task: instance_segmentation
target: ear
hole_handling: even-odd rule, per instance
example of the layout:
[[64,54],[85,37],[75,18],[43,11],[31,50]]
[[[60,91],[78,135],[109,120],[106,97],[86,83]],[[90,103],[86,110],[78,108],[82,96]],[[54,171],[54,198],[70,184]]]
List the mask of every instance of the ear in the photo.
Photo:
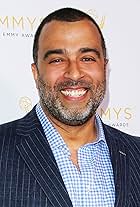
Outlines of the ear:
[[38,76],[39,74],[38,69],[35,63],[32,63],[31,66],[33,76],[36,84],[36,88],[38,89]]
[[105,58],[104,59],[104,69],[106,73],[108,63],[109,61],[109,59]]
[[106,58],[104,59],[105,63],[105,67],[106,67],[109,61],[110,60]]

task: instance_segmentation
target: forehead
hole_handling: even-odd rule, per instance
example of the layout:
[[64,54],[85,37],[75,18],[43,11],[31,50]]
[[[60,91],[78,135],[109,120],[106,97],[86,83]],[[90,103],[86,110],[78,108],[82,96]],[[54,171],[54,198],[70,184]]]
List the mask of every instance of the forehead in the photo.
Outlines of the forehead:
[[55,48],[56,47],[60,46],[65,47],[67,43],[68,44],[75,45],[76,43],[79,44],[88,44],[89,42],[94,44],[97,45],[101,45],[101,37],[99,32],[97,28],[94,23],[88,20],[83,20],[74,22],[56,21],[54,20],[43,26],[39,39],[39,48],[49,47],[50,46]]

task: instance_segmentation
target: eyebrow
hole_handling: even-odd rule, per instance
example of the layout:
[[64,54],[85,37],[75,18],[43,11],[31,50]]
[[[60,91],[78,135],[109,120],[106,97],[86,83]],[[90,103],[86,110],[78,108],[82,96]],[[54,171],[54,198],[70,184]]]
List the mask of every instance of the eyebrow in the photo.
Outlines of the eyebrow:
[[87,48],[81,48],[80,51],[82,53],[94,52],[97,56],[99,59],[100,57],[100,52],[95,48],[91,48],[85,47]]
[[60,49],[56,49],[52,50],[48,50],[44,55],[44,59],[45,59],[49,56],[53,54],[64,54],[64,50]]
[[[44,60],[50,56],[50,55],[55,54],[64,54],[65,52],[65,50],[61,49],[55,49],[51,50],[47,50],[45,54],[44,55],[44,59],[43,57]],[[86,48],[81,48],[78,50],[82,53],[94,52],[97,56],[99,59],[100,57],[100,53],[96,48],[92,48],[84,47]]]

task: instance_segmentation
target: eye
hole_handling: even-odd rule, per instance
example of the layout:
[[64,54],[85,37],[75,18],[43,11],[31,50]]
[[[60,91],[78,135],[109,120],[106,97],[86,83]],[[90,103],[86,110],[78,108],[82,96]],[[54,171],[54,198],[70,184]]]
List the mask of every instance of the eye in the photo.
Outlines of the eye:
[[51,60],[50,59],[49,64],[58,64],[64,61],[62,58],[56,58]]
[[93,57],[84,57],[80,59],[82,60],[80,61],[87,62],[95,62],[97,60]]

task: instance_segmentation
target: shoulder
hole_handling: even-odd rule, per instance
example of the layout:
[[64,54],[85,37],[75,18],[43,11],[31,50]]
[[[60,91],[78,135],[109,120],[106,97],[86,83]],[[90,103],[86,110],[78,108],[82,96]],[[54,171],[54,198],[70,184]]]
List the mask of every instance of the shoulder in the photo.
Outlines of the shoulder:
[[31,121],[32,123],[35,118],[36,120],[36,114],[35,109],[32,109],[30,112],[23,117],[19,119],[9,122],[5,123],[0,125],[0,137],[5,136],[9,134],[13,134],[13,133],[15,134],[17,129],[23,126],[25,126],[29,127],[29,124]]
[[10,121],[12,122],[5,123],[1,125],[0,126],[0,136],[4,135],[9,134],[9,131],[11,134],[11,131],[14,131],[14,128],[15,130],[18,122],[18,120],[14,120],[16,121]]
[[22,142],[25,138],[27,136],[31,133],[38,128],[42,130],[40,123],[36,115],[36,113],[34,109],[33,109],[26,115],[22,118],[0,125],[0,154],[6,152],[13,152],[13,149],[14,151],[16,145]]
[[105,136],[109,138],[110,139],[115,139],[116,142],[118,142],[122,143],[130,149],[132,148],[139,149],[140,152],[140,138],[139,136],[135,136],[121,131],[117,129],[112,127],[105,124],[103,124],[104,132],[105,132]]

